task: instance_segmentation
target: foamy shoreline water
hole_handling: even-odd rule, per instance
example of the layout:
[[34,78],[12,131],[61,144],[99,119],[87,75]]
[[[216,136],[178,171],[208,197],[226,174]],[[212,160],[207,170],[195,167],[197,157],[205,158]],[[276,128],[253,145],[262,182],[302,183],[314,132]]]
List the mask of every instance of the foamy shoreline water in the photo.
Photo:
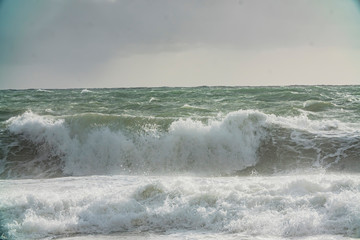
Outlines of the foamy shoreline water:
[[185,237],[181,233],[200,234],[193,239],[201,239],[204,235],[209,236],[223,234],[225,239],[237,236],[267,238],[290,238],[313,237],[327,235],[353,237],[359,237],[360,209],[358,202],[360,201],[360,175],[321,174],[262,177],[224,177],[212,178],[181,176],[97,176],[31,180],[4,180],[0,182],[3,194],[0,198],[3,217],[2,224],[17,239],[45,238],[49,236],[76,235],[93,235],[102,234],[138,234],[147,236],[153,232],[163,233],[154,235],[154,239]]
[[[281,240],[285,238],[270,236],[266,237],[248,236],[241,234],[218,234],[198,233],[184,232],[186,233],[168,234],[122,234],[102,235],[98,235],[76,236],[72,237],[60,238],[58,239],[65,240],[77,240],[94,239],[115,240],[119,239],[126,240],[141,240],[145,239],[156,240],[182,240],[186,239],[199,240],[213,239],[234,240]],[[290,239],[297,240],[350,240],[355,238],[341,236],[323,235],[318,236],[304,237],[295,237]]]

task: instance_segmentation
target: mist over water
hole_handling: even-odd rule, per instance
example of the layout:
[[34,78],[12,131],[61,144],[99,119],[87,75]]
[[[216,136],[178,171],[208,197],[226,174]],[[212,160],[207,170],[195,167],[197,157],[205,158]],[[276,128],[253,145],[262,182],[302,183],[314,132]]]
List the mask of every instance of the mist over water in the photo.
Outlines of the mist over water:
[[190,234],[196,239],[220,235],[226,239],[251,236],[271,239],[292,237],[322,239],[327,237],[337,239],[359,236],[360,226],[359,214],[360,130],[360,88],[356,86],[316,86],[310,87],[291,86],[287,87],[219,87],[171,88],[31,90],[0,90],[0,171],[2,194],[0,198],[0,229],[6,238],[23,239],[84,236],[91,234],[102,234],[109,237],[113,234],[134,234],[138,237],[150,236],[161,239],[166,236],[171,239],[184,238]]

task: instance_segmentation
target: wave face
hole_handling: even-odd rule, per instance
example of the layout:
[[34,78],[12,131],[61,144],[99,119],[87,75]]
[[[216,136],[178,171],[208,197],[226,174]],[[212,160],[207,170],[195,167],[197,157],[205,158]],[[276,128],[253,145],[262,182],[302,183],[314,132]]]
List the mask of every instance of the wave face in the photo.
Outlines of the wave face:
[[[2,122],[1,141],[2,158],[0,168],[2,178],[20,178],[124,174],[192,174],[205,176],[263,174],[269,174],[318,169],[359,172],[360,134],[359,113],[359,96],[349,88],[322,87],[306,88],[295,87],[291,88],[213,88],[167,89],[63,90],[42,91],[6,92],[4,99],[13,100],[19,99],[19,95],[32,101],[32,110],[27,106],[25,111],[19,114],[19,104],[13,103],[13,109],[8,101],[2,111],[5,116],[13,115]],[[51,94],[58,102],[48,101]]]

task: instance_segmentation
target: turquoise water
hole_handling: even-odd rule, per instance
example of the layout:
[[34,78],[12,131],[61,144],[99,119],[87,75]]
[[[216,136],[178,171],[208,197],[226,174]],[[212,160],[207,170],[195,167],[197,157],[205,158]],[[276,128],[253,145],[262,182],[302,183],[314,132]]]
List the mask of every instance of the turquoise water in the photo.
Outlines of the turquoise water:
[[3,238],[26,239],[44,239],[100,236],[111,239],[121,236],[135,239],[150,236],[154,239],[201,239],[220,236],[225,239],[284,239],[288,238],[335,239],[358,237],[360,230],[360,193],[360,86],[289,86],[285,87],[222,87],[164,88],[29,90],[0,90],[0,185],[3,190],[0,199],[0,221]]

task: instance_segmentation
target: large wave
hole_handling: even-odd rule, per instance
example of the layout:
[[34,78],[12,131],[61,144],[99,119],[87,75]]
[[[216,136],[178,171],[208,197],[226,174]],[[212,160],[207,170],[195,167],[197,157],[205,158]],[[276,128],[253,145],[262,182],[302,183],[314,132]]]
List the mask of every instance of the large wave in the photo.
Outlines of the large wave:
[[360,171],[358,155],[360,148],[359,126],[334,120],[311,120],[305,115],[293,117],[282,117],[251,110],[240,110],[226,115],[227,116],[207,119],[196,119],[192,118],[174,119],[136,117],[115,115],[85,114],[59,117],[38,115],[29,111],[8,120],[6,133],[8,142],[3,150],[4,157],[1,163],[1,176],[4,178],[36,176],[41,177],[50,177],[68,175],[119,174],[193,174],[212,175],[262,173],[270,173],[308,168],[321,168]]

